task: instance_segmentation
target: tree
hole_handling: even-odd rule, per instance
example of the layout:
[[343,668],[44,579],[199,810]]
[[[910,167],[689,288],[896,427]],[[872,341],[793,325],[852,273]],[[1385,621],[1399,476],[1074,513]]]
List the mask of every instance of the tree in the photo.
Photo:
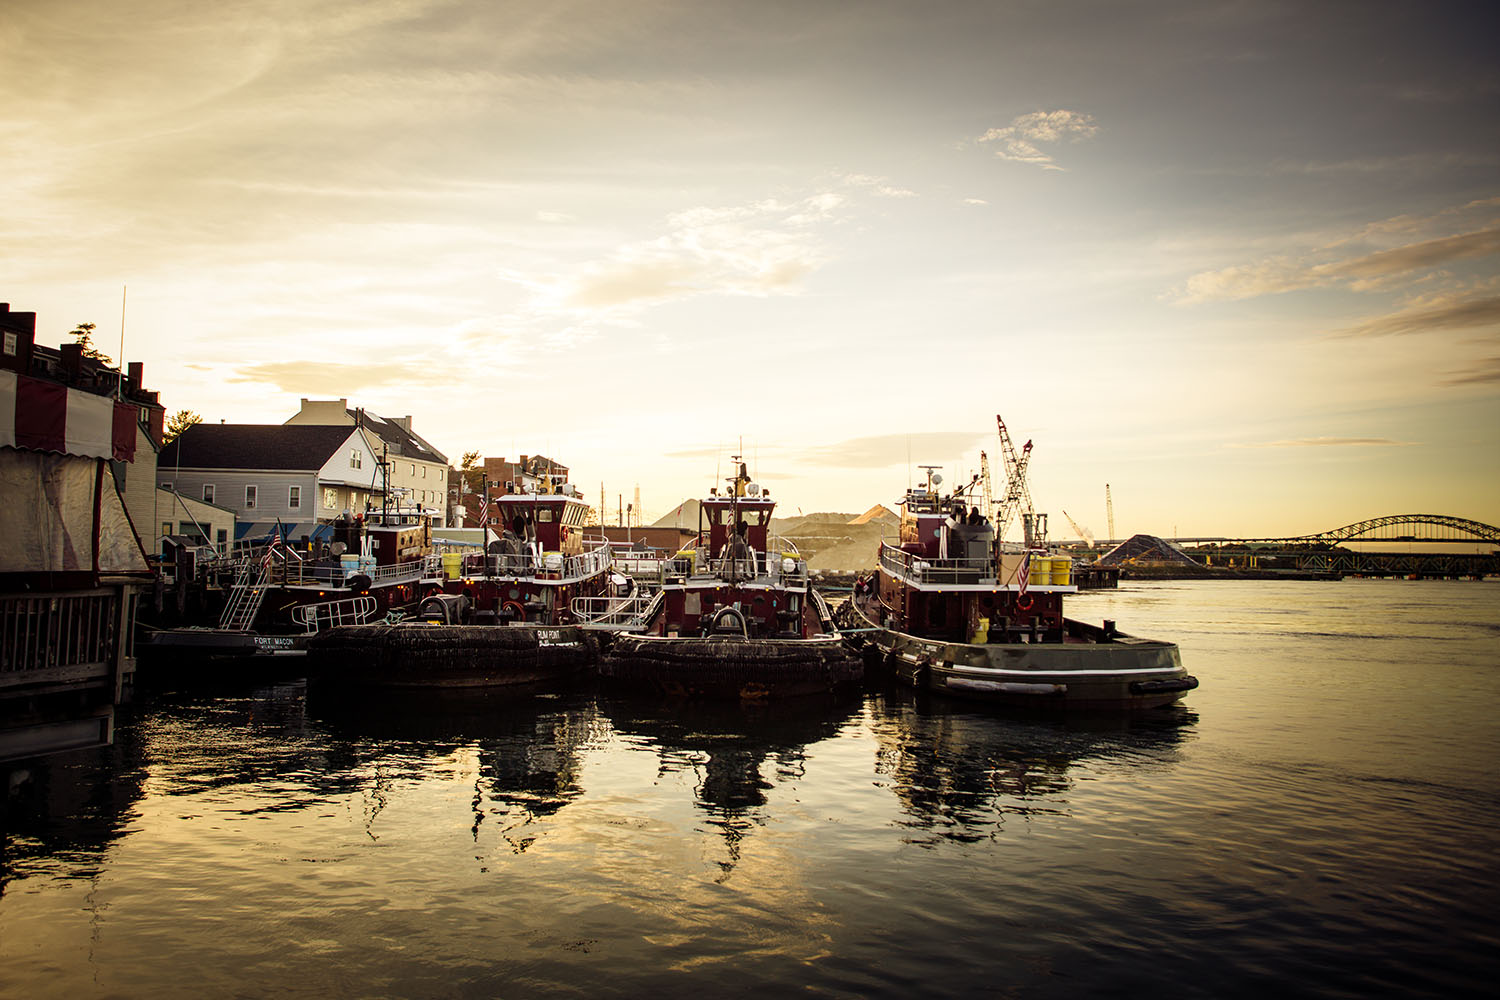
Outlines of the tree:
[[460,468],[464,485],[468,492],[475,493],[482,493],[484,485],[484,470],[480,462],[480,452],[476,450],[463,453]]
[[183,433],[189,427],[202,422],[203,417],[192,411],[185,409],[178,411],[167,420],[164,435],[164,443],[170,443]]
[[77,325],[70,335],[74,337],[76,342],[83,347],[82,353],[84,357],[97,360],[106,366],[112,364],[111,359],[96,348],[91,340],[96,327],[95,323],[82,323]]

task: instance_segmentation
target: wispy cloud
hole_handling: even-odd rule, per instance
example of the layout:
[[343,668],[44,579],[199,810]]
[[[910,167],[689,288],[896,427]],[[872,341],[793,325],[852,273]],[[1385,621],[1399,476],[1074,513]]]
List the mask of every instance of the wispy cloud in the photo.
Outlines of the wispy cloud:
[[1001,159],[1034,165],[1045,169],[1060,170],[1064,169],[1056,164],[1051,154],[1043,150],[1041,146],[1090,138],[1098,132],[1097,123],[1091,115],[1063,109],[1049,111],[1038,111],[1018,116],[1007,127],[991,128],[976,140],[982,144],[995,144],[994,155]]
[[1441,386],[1500,384],[1500,355],[1478,360],[1472,367],[1452,372],[1438,382]]
[[656,239],[619,247],[607,258],[584,267],[565,300],[570,307],[602,309],[650,304],[710,293],[758,296],[796,293],[803,278],[822,265],[828,256],[815,227],[834,220],[846,204],[844,197],[834,192],[820,192],[790,203],[768,200],[745,206],[695,208],[675,214],[668,221],[668,231]]
[[863,174],[847,174],[842,176],[843,183],[852,187],[865,189],[878,196],[892,198],[913,198],[918,196],[916,191],[895,185],[887,178]]
[[1410,446],[1416,443],[1383,438],[1368,438],[1334,437],[1323,436],[1314,438],[1295,439],[1235,444],[1228,446],[1234,448],[1294,448],[1317,447],[1401,447]]
[[972,432],[923,432],[906,435],[900,434],[858,437],[803,452],[796,457],[805,464],[848,469],[881,469],[911,461],[920,463],[938,461],[957,456],[968,451],[985,439],[985,435]]
[[294,394],[315,394],[328,392],[330,386],[337,386],[339,392],[353,394],[374,386],[408,384],[416,373],[426,373],[425,381],[434,386],[450,384],[458,373],[449,371],[440,372],[433,369],[429,359],[423,359],[420,364],[404,362],[368,363],[311,362],[307,361],[272,362],[243,366],[225,381],[239,383],[265,383],[273,385],[283,392]]
[[1439,277],[1452,283],[1454,276],[1440,269],[1500,255],[1500,219],[1495,216],[1496,199],[1483,199],[1425,217],[1398,216],[1366,225],[1356,233],[1334,237],[1319,246],[1294,254],[1283,254],[1193,274],[1166,297],[1179,304],[1242,299],[1315,288],[1332,288],[1362,292],[1408,287]]
[[1485,297],[1432,308],[1407,310],[1367,321],[1340,331],[1340,335],[1351,337],[1369,337],[1421,333],[1441,330],[1468,329],[1500,324],[1500,297]]

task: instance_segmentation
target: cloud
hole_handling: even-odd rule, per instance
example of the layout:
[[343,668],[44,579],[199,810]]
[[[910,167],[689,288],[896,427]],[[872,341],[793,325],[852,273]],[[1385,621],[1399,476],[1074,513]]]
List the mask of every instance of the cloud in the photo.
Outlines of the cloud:
[[985,439],[985,434],[971,432],[924,432],[918,433],[859,437],[805,451],[796,456],[798,461],[811,465],[850,469],[880,469],[903,464],[909,461],[921,463],[955,457],[969,451]]
[[1489,256],[1500,252],[1500,226],[1453,236],[1432,239],[1379,252],[1331,266],[1325,269],[1336,276],[1367,279],[1411,272],[1458,260]]
[[1471,368],[1452,372],[1445,378],[1440,380],[1438,384],[1446,386],[1500,384],[1500,355],[1478,360]]
[[1368,337],[1411,334],[1441,330],[1464,329],[1500,324],[1500,297],[1484,297],[1432,308],[1409,310],[1367,321],[1339,332],[1342,337]]
[[1229,445],[1234,448],[1291,448],[1314,447],[1402,447],[1412,445],[1416,442],[1406,442],[1385,438],[1326,437],[1285,440]]
[[804,278],[822,266],[827,256],[817,228],[837,220],[847,204],[843,196],[826,190],[787,204],[773,199],[742,206],[693,208],[670,216],[667,233],[653,240],[622,246],[606,259],[585,267],[564,300],[570,306],[587,309],[605,309],[649,304],[707,294],[762,296],[797,293]]
[[412,385],[414,372],[422,375],[416,381],[435,385],[451,383],[457,373],[434,372],[429,360],[416,364],[403,362],[369,363],[311,362],[307,361],[269,362],[241,367],[236,375],[231,376],[225,381],[240,383],[269,383],[289,394],[326,394],[334,390],[350,396],[372,386],[391,384]]
[[886,178],[862,174],[847,174],[842,177],[844,183],[851,186],[865,189],[881,197],[900,198],[909,198],[918,197],[917,193],[909,189],[895,186]]
[[979,143],[996,143],[995,156],[1002,159],[1039,166],[1045,169],[1060,170],[1049,153],[1043,151],[1038,144],[1048,144],[1092,138],[1099,130],[1094,118],[1087,114],[1060,109],[1053,111],[1038,111],[1018,116],[1007,127],[990,129],[978,138]]
[[[1426,217],[1398,216],[1366,225],[1354,234],[1330,239],[1321,246],[1296,254],[1284,254],[1193,274],[1164,298],[1179,304],[1242,299],[1314,288],[1336,288],[1357,292],[1380,291],[1440,279],[1451,282],[1453,276],[1440,269],[1500,254],[1500,219],[1494,218],[1496,199],[1482,199]],[[1479,226],[1454,233],[1451,228],[1478,221]],[[1370,244],[1387,244],[1372,250]]]

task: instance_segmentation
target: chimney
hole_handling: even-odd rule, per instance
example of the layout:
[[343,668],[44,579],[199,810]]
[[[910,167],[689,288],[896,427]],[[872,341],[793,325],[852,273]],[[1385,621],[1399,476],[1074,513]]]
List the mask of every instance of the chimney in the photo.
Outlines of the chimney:
[[126,386],[127,392],[135,392],[141,389],[143,377],[143,362],[130,362],[127,369],[128,373]]
[[66,373],[76,378],[80,375],[83,347],[78,343],[60,345],[60,356],[62,367]]

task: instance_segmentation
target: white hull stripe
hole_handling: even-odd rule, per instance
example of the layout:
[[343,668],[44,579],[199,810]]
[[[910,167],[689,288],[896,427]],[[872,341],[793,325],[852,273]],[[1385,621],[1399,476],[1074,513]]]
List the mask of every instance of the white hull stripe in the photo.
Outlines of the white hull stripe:
[[[979,667],[951,664],[945,661],[932,663],[932,668],[948,671],[958,675],[969,675],[978,678],[998,676],[1034,678],[1056,676],[1069,678],[1132,675],[1153,675],[1157,674],[1176,676],[1179,669],[1174,667],[1142,668],[1093,669],[1043,668],[1024,670]],[[919,658],[902,652],[898,657],[912,664],[920,663]]]

